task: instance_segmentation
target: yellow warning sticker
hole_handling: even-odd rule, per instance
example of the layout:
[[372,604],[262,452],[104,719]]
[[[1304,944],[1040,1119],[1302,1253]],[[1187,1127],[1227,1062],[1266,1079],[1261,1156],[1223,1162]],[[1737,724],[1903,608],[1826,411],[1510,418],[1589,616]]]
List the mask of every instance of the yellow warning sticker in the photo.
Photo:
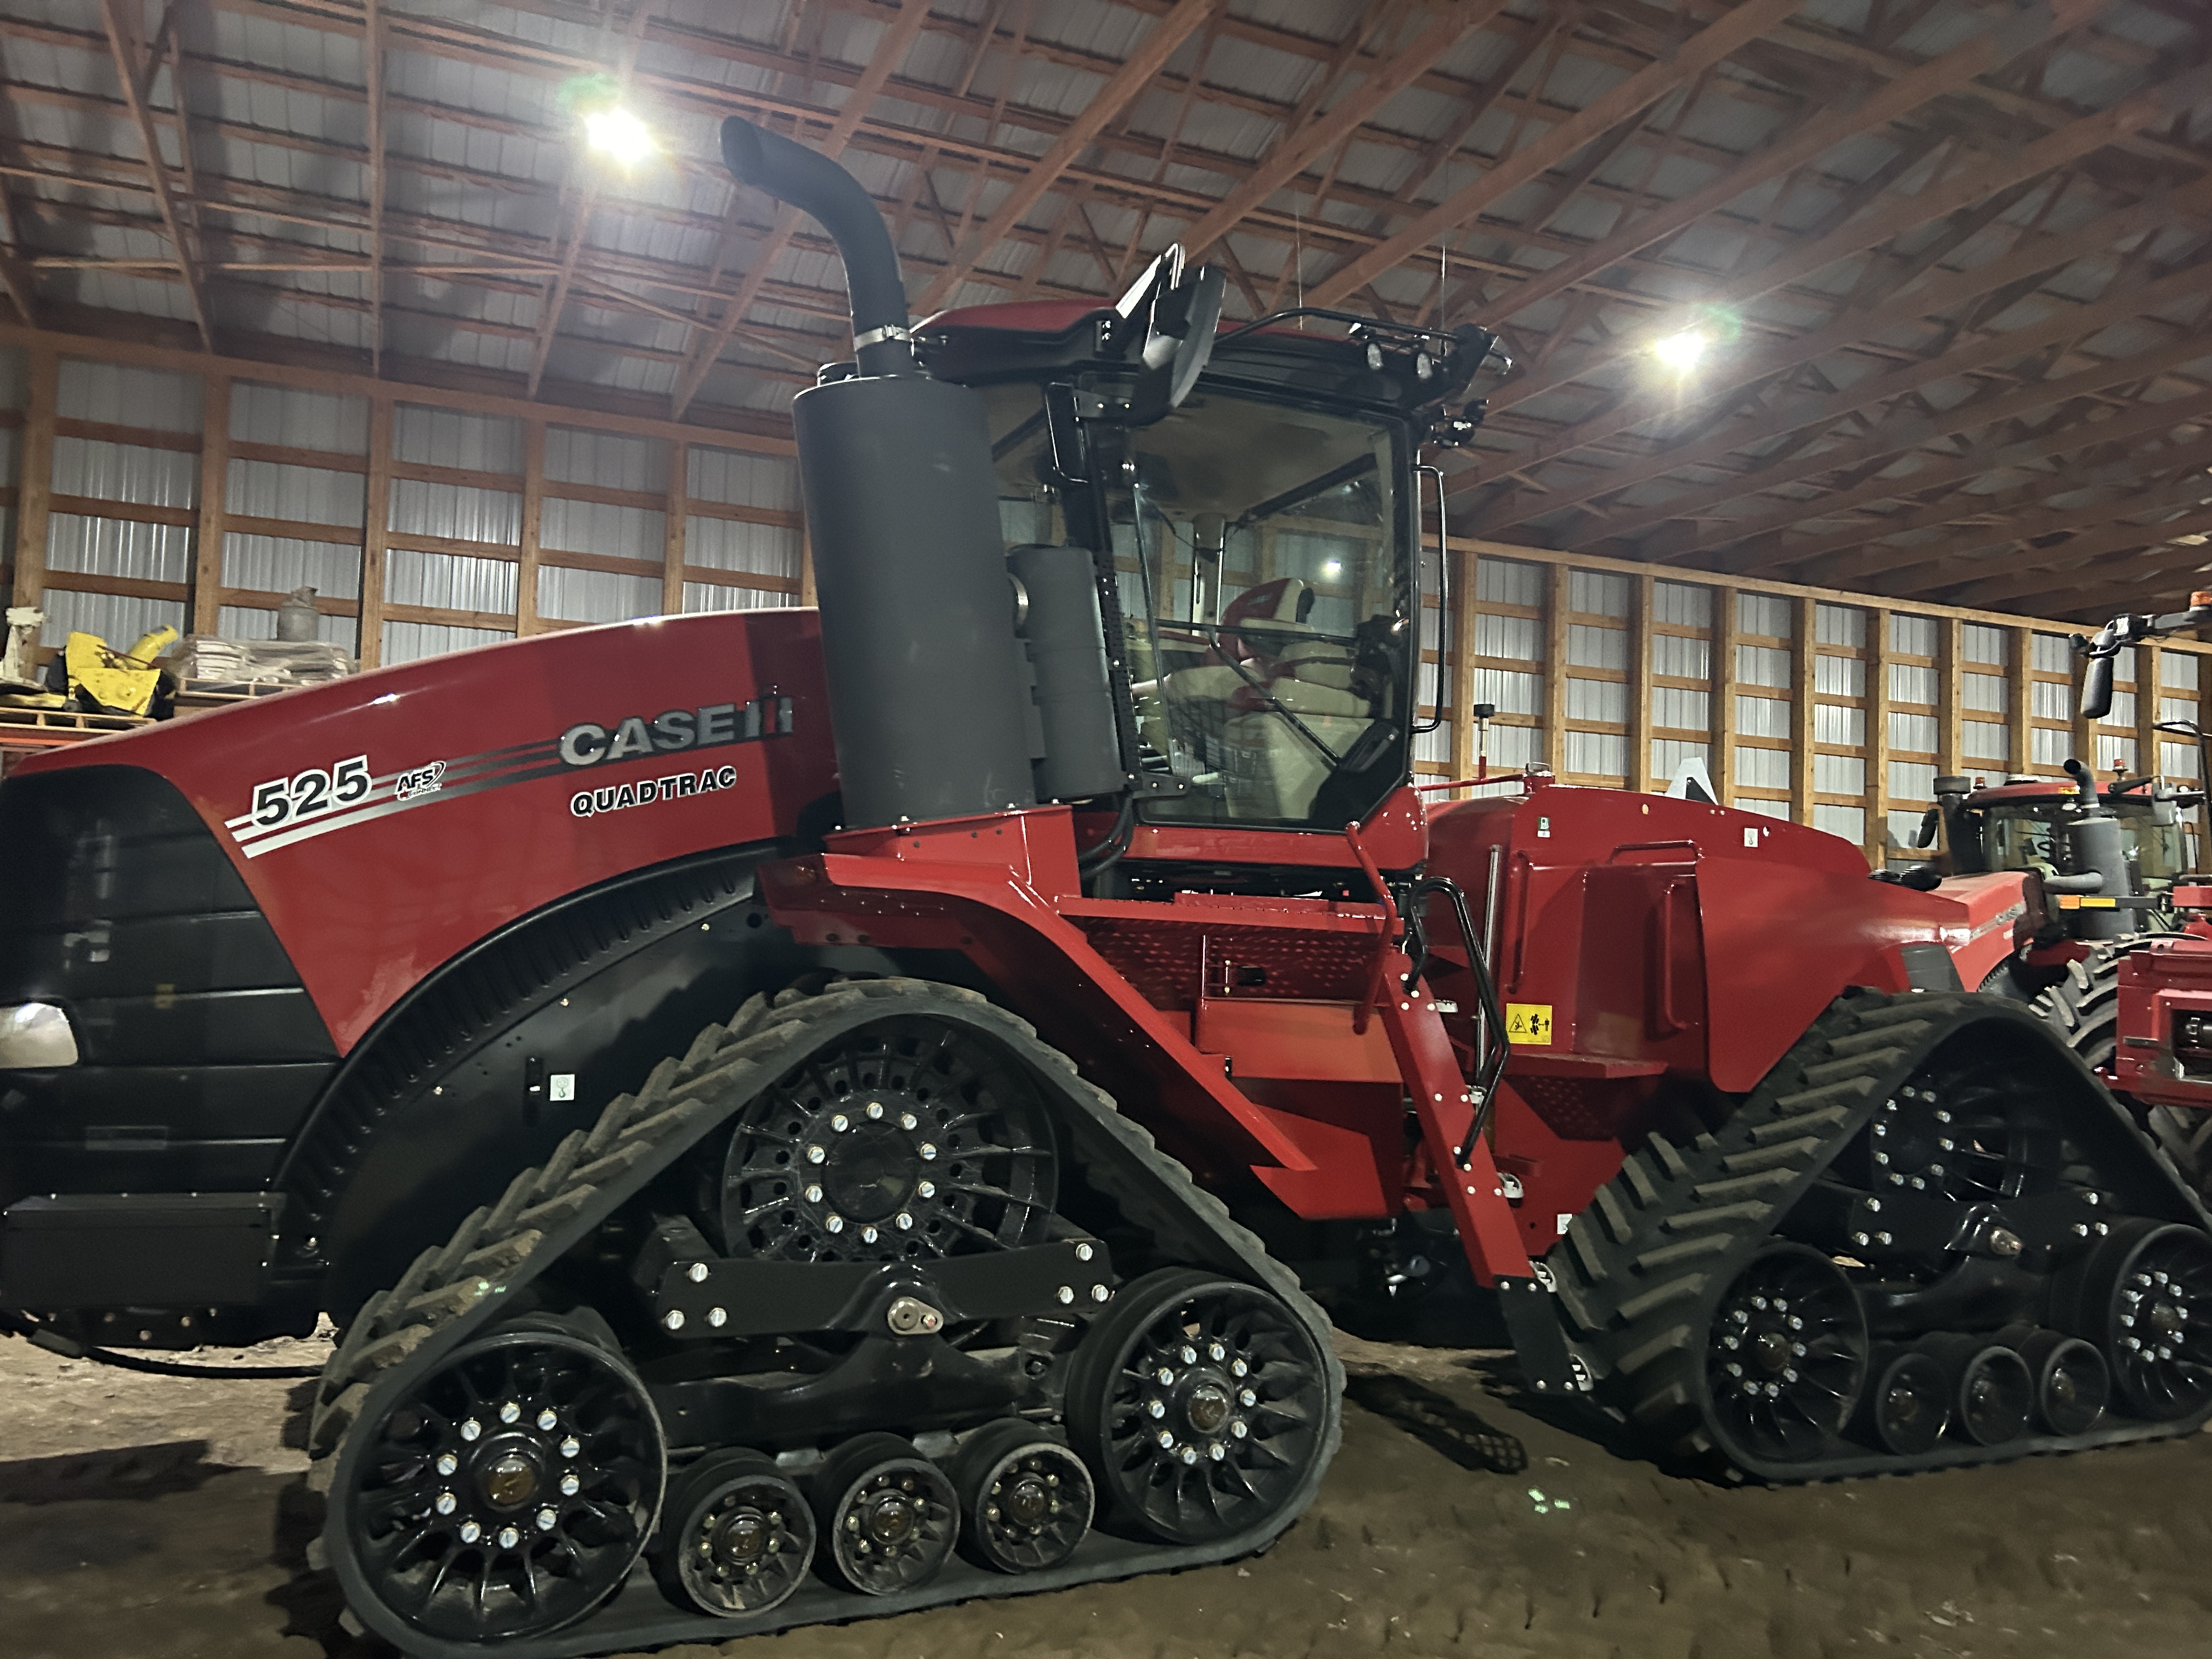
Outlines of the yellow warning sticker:
[[2117,902],[2114,898],[2070,895],[2062,895],[2057,896],[2059,907],[2065,909],[2085,908],[2117,908]]
[[1553,1022],[1553,1004],[1509,1003],[1506,1011],[1506,1035],[1510,1043],[1528,1046],[1548,1046],[1552,1043]]

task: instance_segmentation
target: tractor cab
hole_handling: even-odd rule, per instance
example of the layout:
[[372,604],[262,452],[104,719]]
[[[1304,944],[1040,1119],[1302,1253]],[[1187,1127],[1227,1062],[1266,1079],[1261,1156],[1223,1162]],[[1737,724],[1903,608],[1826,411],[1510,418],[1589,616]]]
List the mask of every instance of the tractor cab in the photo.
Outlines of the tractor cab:
[[[2072,834],[2086,809],[2078,784],[2064,779],[2015,776],[1997,786],[1972,787],[1966,778],[1948,776],[1936,780],[1937,802],[1929,817],[1940,814],[1956,874],[2028,870],[2048,876],[2074,875],[2080,871]],[[2202,792],[2170,789],[2154,777],[2118,778],[2098,792],[2098,805],[2117,820],[2130,891],[2154,898],[2196,872],[2202,858],[2180,814],[2203,802]]]
[[[916,329],[918,354],[930,375],[979,389],[988,407],[1000,524],[1021,605],[1047,597],[1039,586],[1076,562],[1098,595],[1123,754],[1133,819],[1139,823],[1340,831],[1347,821],[1364,819],[1410,777],[1420,649],[1419,450],[1425,442],[1464,441],[1480,416],[1480,404],[1445,416],[1492,349],[1492,337],[1474,327],[1444,334],[1311,311],[1224,328],[1200,288],[1214,272],[1182,276],[1172,252],[1117,306],[1046,301],[941,313]],[[1192,362],[1186,386],[1158,386],[1166,341],[1179,326]]]

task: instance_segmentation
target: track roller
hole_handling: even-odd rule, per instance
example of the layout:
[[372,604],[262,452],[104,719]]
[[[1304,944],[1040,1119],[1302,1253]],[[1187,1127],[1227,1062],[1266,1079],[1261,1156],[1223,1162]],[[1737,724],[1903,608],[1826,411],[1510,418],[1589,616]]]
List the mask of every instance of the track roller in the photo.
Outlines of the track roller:
[[1709,1328],[1705,1375],[1710,1418],[1727,1442],[1757,1456],[1783,1462],[1817,1457],[1851,1416],[1866,1374],[1869,1342],[1865,1318],[1849,1279],[1830,1257],[1805,1245],[1778,1242],[1765,1246],[1741,1269],[1720,1297]]
[[2111,1394],[2110,1369],[2094,1345],[2057,1331],[2041,1330],[2028,1335],[2018,1346],[2033,1379],[2037,1419],[2050,1432],[2069,1436],[2087,1432],[2102,1417]]
[[1851,1432],[1856,1439],[1901,1457],[1916,1457],[1930,1451],[1942,1437],[1951,1417],[1950,1396],[1943,1368],[1934,1358],[1912,1347],[1878,1347],[1870,1358],[1867,1379]]
[[945,1474],[908,1441],[886,1432],[858,1435],[833,1451],[811,1479],[816,1512],[828,1544],[823,1566],[848,1588],[872,1595],[890,1595],[924,1584],[940,1570],[953,1550],[960,1522],[957,1498]]
[[952,1473],[960,1503],[962,1553],[981,1565],[1006,1573],[1035,1571],[1059,1565],[1071,1556],[1088,1533],[1095,1503],[1092,1482],[1082,1462],[1067,1447],[1025,1421],[1009,1419],[987,1425],[969,1439],[955,1461]]
[[1942,1334],[1923,1338],[1917,1346],[1943,1367],[1951,1394],[1953,1427],[1974,1444],[1985,1447],[2003,1445],[2027,1434],[2035,1403],[2036,1388],[2027,1364],[2016,1350],[1983,1335]]
[[817,1528],[811,1508],[795,1484],[778,1470],[773,1460],[758,1451],[743,1449],[708,1455],[675,1481],[664,1511],[654,1565],[658,1578],[673,1601],[713,1616],[736,1619],[781,1605],[805,1581],[814,1552]]

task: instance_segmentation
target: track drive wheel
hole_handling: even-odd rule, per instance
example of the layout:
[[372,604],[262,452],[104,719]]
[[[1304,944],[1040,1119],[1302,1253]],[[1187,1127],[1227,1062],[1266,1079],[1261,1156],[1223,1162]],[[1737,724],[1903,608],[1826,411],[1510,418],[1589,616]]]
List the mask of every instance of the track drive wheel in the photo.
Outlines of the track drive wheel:
[[1297,1497],[1322,1451],[1327,1402],[1324,1362],[1304,1324],[1268,1291],[1196,1269],[1166,1267],[1133,1281],[1086,1335],[1071,1369],[1066,1408],[1073,1440],[1096,1477],[1109,1522],[1164,1543],[1208,1543],[1258,1526]]
[[1703,1371],[1705,1416],[1722,1449],[1732,1457],[1787,1462],[1815,1459],[1852,1415],[1868,1370],[1869,1340],[1864,1316],[1851,1282],[1832,1258],[1809,1246],[1776,1241],[1749,1260],[1718,1297],[1708,1326]]
[[2197,1228],[2137,1217],[2120,1221],[2099,1245],[2059,1277],[2052,1290],[2053,1324],[2097,1345],[2110,1367],[2114,1390],[2129,1412],[2153,1421],[2170,1421],[2191,1415],[2212,1400],[2212,1237]]
[[895,1435],[878,1432],[859,1435],[832,1451],[812,1479],[816,1511],[827,1541],[824,1565],[842,1583],[865,1595],[884,1595],[917,1587],[935,1576],[953,1551],[960,1519],[956,1496],[947,1476],[910,1443]]
[[672,1600],[715,1617],[738,1618],[780,1606],[804,1582],[813,1555],[817,1532],[813,1513],[796,1486],[763,1452],[742,1449],[708,1455],[673,1483],[664,1514],[655,1564],[657,1576]]
[[1010,1419],[986,1425],[963,1446],[951,1472],[962,1507],[961,1549],[973,1559],[1000,1572],[1018,1573],[1053,1568],[1069,1559],[1089,1530],[1094,1506],[1093,1484],[1082,1462],[1067,1447],[1025,1421]]
[[663,1431],[641,1382],[617,1353],[572,1334],[522,1325],[493,1332],[457,1348],[388,1406],[337,1473],[331,1497],[369,1586],[392,1615],[428,1638],[447,1642],[487,1642],[540,1635],[579,1620],[621,1587],[651,1532],[662,1498],[665,1467]]

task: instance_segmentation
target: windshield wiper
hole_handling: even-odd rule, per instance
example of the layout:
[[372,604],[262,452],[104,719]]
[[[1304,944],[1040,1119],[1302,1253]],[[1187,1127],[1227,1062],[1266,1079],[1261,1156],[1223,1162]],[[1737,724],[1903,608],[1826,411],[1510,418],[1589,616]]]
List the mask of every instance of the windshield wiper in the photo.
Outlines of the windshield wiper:
[[1327,760],[1333,773],[1341,766],[1343,758],[1236,659],[1231,652],[1222,649],[1218,624],[1201,623],[1178,623],[1200,633],[1242,681],[1288,721],[1291,727]]

